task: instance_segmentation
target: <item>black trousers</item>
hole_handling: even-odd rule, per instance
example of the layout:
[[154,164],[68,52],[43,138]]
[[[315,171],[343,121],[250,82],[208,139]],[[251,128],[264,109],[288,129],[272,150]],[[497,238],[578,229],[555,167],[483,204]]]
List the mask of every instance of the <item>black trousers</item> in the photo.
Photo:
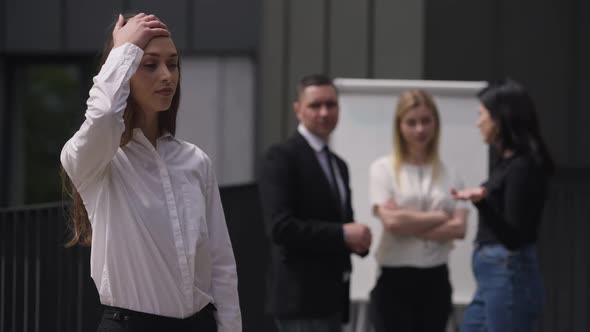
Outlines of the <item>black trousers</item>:
[[98,328],[98,332],[163,332],[167,331],[182,332],[217,332],[217,324],[213,314],[215,310],[213,305],[209,303],[204,309],[190,317],[184,319],[180,319],[149,314],[110,306],[104,306],[104,311],[102,319]]
[[449,281],[447,265],[430,268],[417,268],[409,267],[391,268],[383,267],[377,283],[371,293],[370,316],[376,332],[442,332],[446,331],[447,322],[452,309],[452,289]]

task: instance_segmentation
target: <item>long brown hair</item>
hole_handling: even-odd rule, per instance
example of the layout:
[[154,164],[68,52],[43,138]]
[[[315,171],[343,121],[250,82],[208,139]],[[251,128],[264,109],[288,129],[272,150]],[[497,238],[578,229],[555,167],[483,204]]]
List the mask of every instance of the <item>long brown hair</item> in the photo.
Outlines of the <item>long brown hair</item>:
[[401,130],[401,123],[404,116],[410,111],[418,107],[423,106],[432,112],[436,126],[434,136],[427,147],[427,161],[433,168],[433,179],[436,180],[441,170],[439,151],[440,133],[440,118],[438,110],[432,96],[426,91],[418,89],[404,91],[399,97],[393,124],[393,165],[394,173],[398,179],[402,163],[407,162],[409,154],[407,144],[403,137]]
[[[69,211],[68,226],[70,233],[70,238],[66,244],[67,248],[78,244],[86,246],[91,246],[92,229],[87,212],[82,199],[79,193],[63,168],[61,166],[62,189],[64,200],[70,202]],[[179,78],[175,95],[174,95],[169,109],[158,114],[158,120],[160,131],[169,133],[175,136],[176,128],[176,120],[180,98],[180,61],[178,64]],[[127,101],[127,105],[123,116],[125,127],[123,134],[121,136],[120,147],[125,146],[132,138],[133,132],[136,122],[136,104],[130,93]],[[113,43],[112,32],[118,19],[117,17],[110,27],[105,43],[99,65],[98,71],[100,71],[113,47]],[[124,15],[125,22],[136,15],[129,13]]]

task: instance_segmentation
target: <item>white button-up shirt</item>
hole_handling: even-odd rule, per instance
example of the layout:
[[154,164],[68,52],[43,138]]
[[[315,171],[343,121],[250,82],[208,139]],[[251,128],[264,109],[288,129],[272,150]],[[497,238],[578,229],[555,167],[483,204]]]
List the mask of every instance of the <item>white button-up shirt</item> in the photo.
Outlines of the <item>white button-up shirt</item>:
[[[393,199],[399,208],[421,211],[428,211],[443,210],[452,214],[458,209],[467,209],[465,203],[455,201],[450,194],[452,188],[463,189],[463,182],[457,174],[448,170],[442,162],[437,179],[433,179],[433,168],[428,165],[420,166],[403,163],[398,176],[394,173],[392,155],[387,155],[378,159],[371,164],[369,178],[369,196],[371,207],[383,204]],[[447,263],[450,252],[453,247],[453,241],[431,241],[412,236],[399,235],[383,230],[376,252],[376,260],[381,266],[392,267],[401,267],[405,266],[425,268],[438,266]]]
[[92,227],[91,274],[103,304],[159,315],[180,318],[191,316],[211,302],[217,307],[216,318],[220,332],[241,332],[241,317],[238,298],[236,265],[211,161],[205,153],[195,146],[166,134],[157,140],[155,149],[139,129],[135,129],[131,141],[123,147],[119,146],[124,127],[123,116],[130,90],[130,79],[137,69],[144,52],[134,45],[128,43],[112,50],[99,74],[95,77],[87,104],[86,119],[79,130],[65,145],[61,154],[61,163],[83,199]]

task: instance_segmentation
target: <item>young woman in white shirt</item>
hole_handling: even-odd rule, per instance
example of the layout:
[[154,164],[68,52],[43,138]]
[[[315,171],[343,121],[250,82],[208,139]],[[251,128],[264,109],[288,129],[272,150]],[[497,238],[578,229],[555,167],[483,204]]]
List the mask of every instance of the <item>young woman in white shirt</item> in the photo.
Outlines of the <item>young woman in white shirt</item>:
[[61,163],[71,183],[73,243],[91,245],[91,274],[105,309],[98,331],[215,331],[232,332],[241,331],[241,318],[238,298],[236,266],[211,161],[198,147],[174,137],[180,94],[179,56],[168,28],[155,16],[142,13],[134,16],[119,16],[103,53],[103,64],[90,90],[84,124],[64,146],[61,155]]
[[401,332],[442,332],[446,330],[447,321],[452,308],[452,293],[447,266],[449,253],[453,246],[453,240],[463,238],[466,230],[467,209],[454,201],[450,193],[452,188],[462,187],[460,179],[439,159],[440,122],[438,111],[432,98],[427,92],[420,90],[409,90],[401,94],[398,101],[393,128],[393,152],[374,161],[370,168],[369,194],[373,213],[382,222],[383,230],[375,257],[380,267],[380,275],[371,295],[371,316],[376,332],[394,331]]

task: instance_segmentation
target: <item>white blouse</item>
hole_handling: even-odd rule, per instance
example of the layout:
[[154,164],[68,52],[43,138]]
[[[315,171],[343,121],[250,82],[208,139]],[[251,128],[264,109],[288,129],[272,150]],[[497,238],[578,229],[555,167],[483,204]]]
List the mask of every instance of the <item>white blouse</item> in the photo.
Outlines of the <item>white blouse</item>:
[[92,226],[91,275],[99,292],[101,303],[147,313],[179,318],[191,316],[211,302],[217,307],[216,318],[220,332],[241,332],[241,316],[238,298],[236,265],[212,165],[207,155],[196,146],[166,134],[157,140],[157,149],[149,142],[140,129],[135,129],[131,141],[121,148],[120,141],[124,128],[123,115],[130,89],[130,79],[137,69],[144,51],[134,45],[128,43],[112,50],[100,72],[96,77],[87,102],[86,119],[79,130],[64,146],[61,155],[61,163],[81,195]]
[[[385,203],[392,198],[399,208],[423,211],[444,210],[450,213],[459,208],[467,208],[463,203],[457,203],[449,193],[452,188],[463,189],[463,184],[457,175],[451,174],[443,164],[435,182],[433,179],[433,169],[430,165],[420,166],[403,163],[397,179],[394,173],[393,166],[393,157],[389,155],[375,160],[370,167],[369,193],[371,208]],[[377,262],[382,266],[389,267],[434,267],[447,263],[450,251],[453,247],[452,241],[435,241],[425,240],[412,236],[397,235],[385,230],[381,233],[380,241],[376,253]]]

